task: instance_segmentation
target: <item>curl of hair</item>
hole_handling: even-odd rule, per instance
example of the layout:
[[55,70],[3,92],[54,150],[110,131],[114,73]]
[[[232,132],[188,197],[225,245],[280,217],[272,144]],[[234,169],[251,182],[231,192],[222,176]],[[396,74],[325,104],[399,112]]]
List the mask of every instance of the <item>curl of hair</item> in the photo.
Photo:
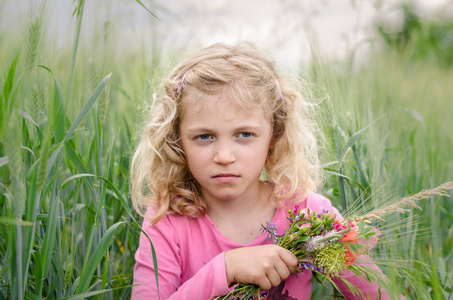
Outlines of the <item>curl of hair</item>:
[[264,166],[268,181],[274,185],[274,190],[269,200],[278,206],[284,199],[296,197],[304,200],[308,193],[315,190],[321,179],[321,171],[318,159],[317,138],[317,127],[311,116],[312,104],[305,100],[298,91],[300,86],[290,87],[277,72],[274,63],[248,42],[231,46],[219,43],[208,47],[177,65],[164,82],[165,95],[159,99],[152,110],[132,160],[131,170],[132,198],[134,207],[143,217],[147,208],[151,206],[156,210],[150,221],[154,223],[167,214],[201,217],[206,213],[207,207],[200,194],[200,186],[190,173],[180,141],[179,128],[184,111],[184,99],[190,97],[198,101],[204,101],[208,98],[222,95],[247,109],[263,109],[273,128],[271,148]]

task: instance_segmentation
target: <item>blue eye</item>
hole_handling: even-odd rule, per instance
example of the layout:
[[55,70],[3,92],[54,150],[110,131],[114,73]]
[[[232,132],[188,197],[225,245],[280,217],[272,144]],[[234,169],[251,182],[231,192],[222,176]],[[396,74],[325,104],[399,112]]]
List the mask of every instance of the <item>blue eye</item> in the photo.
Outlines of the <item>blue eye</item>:
[[202,140],[206,140],[210,138],[210,135],[208,134],[203,134],[198,137],[198,138]]
[[247,132],[244,132],[240,133],[240,136],[246,138],[250,137],[253,135],[251,133]]

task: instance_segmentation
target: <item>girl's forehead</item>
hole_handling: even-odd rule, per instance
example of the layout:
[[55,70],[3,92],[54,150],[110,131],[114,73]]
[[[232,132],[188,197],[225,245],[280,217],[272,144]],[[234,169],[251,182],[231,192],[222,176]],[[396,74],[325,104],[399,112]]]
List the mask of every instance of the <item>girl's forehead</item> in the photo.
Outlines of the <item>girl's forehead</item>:
[[187,99],[186,105],[183,105],[183,115],[206,114],[215,114],[221,112],[226,115],[232,116],[236,115],[239,111],[247,112],[248,110],[243,108],[239,105],[238,101],[234,101],[228,98],[223,95],[218,95],[214,96],[210,96],[205,99]]
[[223,92],[215,94],[209,94],[195,91],[193,92],[186,93],[182,99],[181,106],[180,116],[182,119],[187,112],[196,113],[208,109],[213,111],[226,110],[234,112],[237,111],[253,111],[260,110],[265,112],[266,110],[262,103],[259,102],[248,97],[242,97],[236,93],[227,92]]
[[196,131],[202,128],[219,129],[226,130],[237,127],[246,128],[261,128],[261,127],[271,123],[262,108],[258,107],[254,109],[245,109],[236,102],[231,101],[221,95],[218,97],[211,97],[205,101],[192,103],[191,106],[186,107],[181,117],[179,125],[189,131]]

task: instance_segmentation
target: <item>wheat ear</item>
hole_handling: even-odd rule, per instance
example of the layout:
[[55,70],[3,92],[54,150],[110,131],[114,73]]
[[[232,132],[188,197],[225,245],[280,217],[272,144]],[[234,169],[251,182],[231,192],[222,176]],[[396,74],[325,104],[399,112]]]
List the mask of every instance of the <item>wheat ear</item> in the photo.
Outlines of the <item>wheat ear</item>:
[[423,190],[418,193],[408,197],[406,197],[399,201],[393,204],[389,205],[385,207],[371,212],[359,218],[365,220],[378,219],[382,219],[383,216],[393,212],[404,212],[410,210],[405,207],[414,207],[418,209],[422,209],[417,205],[418,200],[426,199],[434,195],[447,196],[447,190],[453,189],[453,182],[447,182],[443,184],[432,189]]

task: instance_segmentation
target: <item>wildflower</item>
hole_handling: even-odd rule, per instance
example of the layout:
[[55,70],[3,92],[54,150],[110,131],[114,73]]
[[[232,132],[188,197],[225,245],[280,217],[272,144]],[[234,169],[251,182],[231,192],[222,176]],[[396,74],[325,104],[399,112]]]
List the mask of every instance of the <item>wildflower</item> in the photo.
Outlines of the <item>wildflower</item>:
[[352,229],[346,233],[344,237],[339,241],[341,242],[352,242],[357,243],[357,234],[354,228],[350,228]]
[[330,212],[332,208],[332,206],[330,206],[326,209],[323,205],[321,208],[321,214],[326,214]]
[[324,270],[318,267],[314,266],[311,262],[307,261],[302,261],[304,262],[300,262],[298,266],[301,269],[305,269],[313,271],[316,271],[322,274],[324,273]]
[[357,244],[358,243],[357,236],[355,229],[352,229],[339,241],[342,242],[346,250],[345,253],[345,265],[348,266],[352,265],[359,254],[359,253],[352,251],[349,244],[353,243]]
[[308,219],[313,213],[313,211],[309,208],[303,208],[305,209],[301,209],[298,214],[300,218],[304,219]]
[[324,274],[329,277],[336,276],[341,273],[345,265],[345,255],[344,248],[341,244],[337,243],[330,243],[330,244],[318,250],[316,255],[314,263],[320,268],[324,270]]
[[269,235],[267,239],[268,241],[271,238],[273,238],[273,242],[276,243],[277,243],[278,240],[277,239],[278,235],[276,226],[277,224],[272,222],[268,222],[266,228],[264,230],[269,233]]
[[333,230],[325,232],[323,235],[316,235],[311,237],[307,242],[305,246],[306,248],[307,253],[310,253],[315,251],[316,250],[324,247],[330,243],[335,241],[339,239],[339,233]]
[[308,234],[309,233],[311,228],[311,224],[309,223],[304,223],[299,226],[299,230],[298,231],[299,235],[306,234]]
[[344,259],[345,261],[344,265],[346,266],[350,266],[354,263],[356,258],[359,254],[360,253],[354,252],[350,249],[349,244],[346,243],[342,246],[344,246],[346,250],[345,249],[344,255],[345,255]]
[[353,228],[355,226],[352,221],[348,221],[347,225],[342,223],[337,219],[336,218],[333,224],[333,225],[337,231],[341,231],[346,229],[350,227]]

